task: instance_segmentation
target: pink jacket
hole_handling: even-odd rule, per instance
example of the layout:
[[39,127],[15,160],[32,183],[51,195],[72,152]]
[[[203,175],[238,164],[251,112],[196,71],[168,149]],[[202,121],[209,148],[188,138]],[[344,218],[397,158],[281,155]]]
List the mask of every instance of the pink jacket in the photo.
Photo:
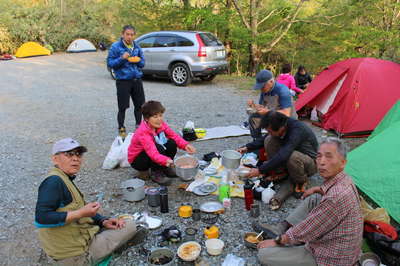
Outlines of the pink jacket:
[[164,131],[165,135],[168,139],[174,140],[180,149],[184,149],[188,143],[181,137],[170,128],[167,123],[163,122],[161,128],[156,131],[149,127],[148,122],[142,121],[138,129],[135,131],[130,144],[128,148],[128,162],[132,163],[139,154],[144,150],[153,162],[161,165],[166,166],[167,160],[172,159],[159,153],[156,147],[155,142],[154,136],[158,135],[160,132]]
[[301,89],[297,88],[296,85],[295,80],[293,76],[287,73],[285,74],[280,74],[277,79],[276,81],[279,83],[286,85],[289,89],[293,90],[298,93],[301,93]]

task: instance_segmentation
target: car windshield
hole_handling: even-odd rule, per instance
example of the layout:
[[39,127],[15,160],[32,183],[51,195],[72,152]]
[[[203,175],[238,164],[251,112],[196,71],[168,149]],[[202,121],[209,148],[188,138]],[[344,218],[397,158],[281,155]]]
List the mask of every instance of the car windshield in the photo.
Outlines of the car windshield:
[[201,33],[199,34],[202,40],[206,47],[207,46],[221,46],[223,45],[213,34],[209,33]]

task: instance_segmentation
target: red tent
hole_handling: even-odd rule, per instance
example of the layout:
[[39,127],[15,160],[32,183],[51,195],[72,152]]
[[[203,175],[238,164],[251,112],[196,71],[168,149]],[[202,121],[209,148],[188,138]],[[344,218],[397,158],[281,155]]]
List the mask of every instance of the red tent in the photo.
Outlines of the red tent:
[[389,61],[372,58],[354,58],[335,63],[325,69],[313,80],[305,93],[300,96],[295,105],[298,112],[303,106],[316,107],[322,115],[322,127],[327,130],[334,130],[341,136],[368,134],[374,129],[384,116],[389,109],[393,106],[400,97],[400,65]]

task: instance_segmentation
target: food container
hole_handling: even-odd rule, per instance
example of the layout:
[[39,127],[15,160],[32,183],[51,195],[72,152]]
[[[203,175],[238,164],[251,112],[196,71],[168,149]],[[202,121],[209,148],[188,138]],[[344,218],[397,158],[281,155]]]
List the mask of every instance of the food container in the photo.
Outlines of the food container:
[[197,229],[190,227],[189,227],[185,229],[185,238],[184,236],[185,241],[195,241],[195,237],[197,232]]
[[257,249],[257,244],[262,241],[263,241],[263,238],[261,234],[256,240],[258,233],[254,232],[247,232],[244,236],[244,243],[246,247],[250,248]]
[[237,172],[240,178],[246,178],[247,176],[250,172],[250,168],[246,167],[239,167],[237,170]]
[[216,256],[221,254],[224,247],[224,241],[221,240],[216,238],[212,238],[214,239],[209,239],[205,241],[206,251],[207,249],[208,254]]
[[361,266],[379,266],[381,263],[380,258],[375,254],[371,252],[369,252],[361,255],[360,260]]
[[221,153],[222,157],[221,159],[221,163],[225,168],[230,169],[237,169],[239,166],[240,165],[241,153],[238,152],[234,150],[226,150]]
[[219,236],[219,228],[216,226],[214,225],[210,227],[206,227],[204,230],[204,233],[207,239],[216,238],[220,237]]
[[121,183],[121,185],[120,189],[122,190],[123,194],[123,198],[124,200],[133,202],[143,200],[145,197],[145,188],[144,190],[145,183],[143,180],[136,178],[132,179],[130,179]]
[[177,253],[180,258],[185,261],[193,261],[197,259],[200,254],[201,250],[201,248],[200,244],[194,241],[188,241],[190,242],[186,242],[179,246]]
[[198,168],[199,164],[197,158],[194,157],[189,155],[185,155],[183,156],[177,157],[174,161],[174,163],[176,171],[177,176],[178,176],[184,181],[189,181],[193,179],[196,175],[198,172]]
[[192,216],[192,206],[187,205],[183,205],[179,207],[178,212],[179,216],[183,218],[188,218]]
[[167,248],[157,248],[150,253],[148,257],[148,265],[154,266],[158,265],[162,265],[166,266],[170,265],[174,265],[175,263],[174,264],[175,255],[173,251]]
[[151,207],[158,207],[160,204],[159,188],[149,188],[146,190],[146,194],[148,199],[148,205]]

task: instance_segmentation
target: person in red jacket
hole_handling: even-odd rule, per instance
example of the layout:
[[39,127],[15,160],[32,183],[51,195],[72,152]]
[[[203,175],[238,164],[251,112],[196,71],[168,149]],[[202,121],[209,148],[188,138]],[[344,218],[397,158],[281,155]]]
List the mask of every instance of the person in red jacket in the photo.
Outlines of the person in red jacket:
[[182,149],[189,153],[195,153],[196,149],[171,129],[167,123],[163,119],[165,109],[159,101],[148,101],[142,105],[142,112],[144,120],[134,134],[128,149],[128,161],[134,169],[139,170],[139,177],[146,178],[150,177],[149,169],[152,169],[151,177],[153,181],[162,185],[169,185],[171,181],[168,177],[172,177],[176,175],[171,167],[178,148]]
[[277,81],[278,82],[287,86],[291,91],[291,93],[293,96],[297,94],[296,93],[300,94],[304,92],[305,91],[301,89],[296,86],[295,80],[293,76],[291,74],[291,69],[292,69],[290,64],[284,64],[282,68],[282,71],[280,75],[278,76]]

